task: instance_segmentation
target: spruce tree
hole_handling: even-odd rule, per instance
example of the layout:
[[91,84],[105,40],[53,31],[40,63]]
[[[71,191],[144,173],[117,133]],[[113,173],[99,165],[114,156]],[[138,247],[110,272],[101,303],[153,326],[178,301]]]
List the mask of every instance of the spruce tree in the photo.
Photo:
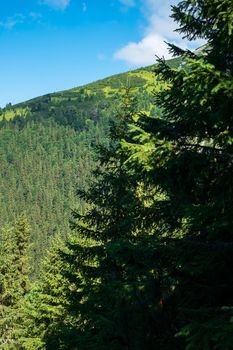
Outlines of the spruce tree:
[[172,325],[173,337],[181,340],[180,347],[187,349],[232,349],[233,333],[232,319],[233,301],[233,280],[231,270],[233,262],[233,238],[232,234],[233,220],[233,165],[232,161],[233,151],[233,109],[233,4],[231,0],[184,0],[172,8],[172,16],[179,24],[178,32],[189,40],[200,38],[208,41],[199,54],[193,53],[170,44],[169,49],[174,56],[183,55],[183,64],[177,69],[169,67],[164,60],[160,59],[156,71],[157,76],[170,87],[156,93],[156,105],[162,109],[164,115],[151,117],[141,116],[132,128],[134,143],[124,143],[130,154],[131,166],[134,172],[141,175],[142,181],[156,190],[158,194],[151,198],[152,203],[144,219],[154,221],[157,225],[157,234],[163,246],[164,262],[168,274],[171,292],[163,296],[163,306],[169,308],[173,319]]
[[22,307],[22,316],[23,314],[22,326],[20,336],[20,342],[24,350],[58,349],[62,348],[60,340],[61,336],[57,332],[58,328],[62,333],[64,339],[69,318],[65,307],[67,302],[66,295],[66,290],[70,288],[70,285],[67,280],[63,277],[62,273],[63,269],[67,269],[60,257],[60,253],[64,248],[64,243],[60,236],[56,234],[50,247],[41,263],[41,270],[40,275],[29,292],[24,300]]
[[[99,165],[95,173],[95,180],[87,191],[78,193],[87,204],[87,209],[84,214],[74,213],[73,234],[67,245],[68,253],[60,252],[66,266],[62,273],[74,287],[68,290],[66,296],[67,301],[66,308],[70,316],[70,323],[62,324],[55,337],[60,339],[60,349],[117,349],[132,349],[153,348],[155,336],[153,331],[154,327],[162,329],[161,323],[163,322],[160,316],[161,299],[159,280],[159,263],[158,259],[154,261],[154,270],[150,262],[157,254],[151,249],[152,241],[148,240],[137,218],[143,209],[144,198],[136,177],[129,174],[126,164],[127,155],[119,142],[123,137],[127,139],[128,123],[133,118],[135,111],[134,100],[127,89],[124,101],[115,122],[111,126],[109,147],[100,147]],[[69,330],[69,336],[64,338],[64,329]],[[47,340],[45,349],[52,349]],[[158,314],[154,315],[157,309]]]
[[29,289],[29,258],[28,253],[30,233],[30,228],[26,218],[23,214],[17,221],[14,227],[4,229],[1,236],[0,267],[0,311],[1,315],[0,324],[0,339],[1,349],[21,349],[19,342],[19,338],[21,318],[21,305],[25,296]]

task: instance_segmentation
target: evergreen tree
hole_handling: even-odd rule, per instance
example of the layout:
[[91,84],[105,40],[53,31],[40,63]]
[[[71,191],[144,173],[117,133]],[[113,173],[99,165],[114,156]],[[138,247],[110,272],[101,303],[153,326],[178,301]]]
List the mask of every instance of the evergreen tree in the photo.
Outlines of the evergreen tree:
[[182,50],[174,45],[169,45],[170,51],[175,55],[183,55],[183,63],[179,69],[170,68],[162,58],[156,69],[156,74],[169,86],[156,94],[156,105],[162,109],[163,115],[158,117],[150,118],[142,115],[132,128],[134,143],[124,143],[131,155],[130,160],[132,168],[141,178],[144,183],[157,191],[157,195],[151,197],[151,204],[144,219],[148,222],[153,220],[157,225],[157,234],[163,244],[164,262],[168,273],[171,293],[163,298],[164,307],[170,308],[173,321],[172,326],[174,337],[181,336],[181,348],[192,349],[232,349],[233,277],[230,269],[233,263],[233,238],[232,234],[233,220],[233,180],[232,176],[233,168],[232,158],[233,154],[233,109],[233,4],[231,0],[185,0],[174,6],[172,16],[180,25],[178,31],[190,40],[201,38],[208,41],[202,49],[201,55]]
[[[55,242],[43,264],[43,269],[37,282],[31,292],[27,295],[22,307],[23,320],[20,335],[20,344],[26,349],[68,349],[78,345],[84,348],[97,346],[102,349],[112,344],[116,348],[122,347],[129,348],[135,344],[139,350],[142,345],[148,342],[144,337],[145,333],[152,330],[152,312],[140,333],[145,317],[146,307],[144,287],[147,275],[147,287],[156,283],[159,291],[158,276],[158,268],[152,272],[148,264],[149,255],[148,244],[139,244],[145,241],[145,234],[139,234],[139,229],[135,227],[136,218],[142,210],[144,198],[135,178],[131,178],[127,171],[125,164],[127,157],[120,146],[120,139],[127,135],[128,125],[134,113],[134,100],[127,89],[123,105],[111,129],[111,142],[109,147],[99,147],[99,166],[95,174],[96,180],[90,190],[80,193],[81,202],[87,202],[88,209],[85,215],[77,215],[79,221],[75,225],[74,236],[69,245],[69,253],[65,253],[61,244]],[[92,331],[89,327],[95,327],[97,345],[92,340]],[[94,264],[95,268],[86,274],[86,263]],[[156,305],[160,308],[160,294],[155,295]],[[86,250],[84,256],[79,254],[79,249]],[[101,314],[96,304],[97,300],[102,309]],[[108,293],[109,301],[105,303],[105,298]],[[105,319],[106,326],[99,325]],[[83,287],[82,298],[78,297]],[[112,309],[116,311],[113,319],[112,315]],[[87,324],[86,317],[91,318]],[[99,284],[100,276],[104,276]],[[85,295],[88,299],[84,304]],[[154,299],[154,294],[149,297]],[[160,321],[156,318],[154,322]]]
[[[66,295],[67,301],[66,308],[70,316],[70,323],[62,324],[55,337],[60,340],[60,349],[140,349],[144,346],[153,347],[153,327],[162,320],[153,315],[155,309],[160,309],[159,264],[156,260],[157,269],[153,270],[148,262],[152,259],[150,247],[144,234],[135,224],[143,205],[143,200],[140,194],[140,188],[135,178],[130,176],[125,165],[127,157],[120,144],[120,139],[127,136],[128,122],[133,118],[135,107],[128,90],[123,105],[111,129],[111,141],[108,148],[101,148],[100,159],[100,164],[95,173],[95,180],[88,191],[80,192],[80,197],[88,203],[88,210],[82,215],[74,212],[74,234],[68,245],[68,253],[61,253],[66,267],[61,273],[75,286],[68,290]],[[52,349],[48,338],[45,349]],[[64,329],[69,330],[69,336],[64,338]],[[157,294],[153,292],[156,287]]]
[[21,304],[23,299],[29,288],[29,267],[28,252],[30,233],[30,229],[27,220],[23,214],[17,221],[13,228],[7,228],[3,230],[1,242],[0,261],[0,311],[1,315],[0,324],[0,339],[1,349],[21,349],[18,340],[18,336],[20,329]]
[[68,269],[64,264],[60,256],[60,252],[64,250],[64,243],[58,234],[53,240],[52,244],[43,260],[40,275],[31,290],[27,295],[23,302],[22,309],[23,318],[20,336],[20,342],[24,350],[58,349],[63,348],[60,341],[61,337],[57,332],[58,328],[61,333],[65,339],[66,329],[66,324],[68,324],[69,317],[65,307],[67,303],[66,294],[66,290],[71,287],[67,279],[63,277],[62,272],[64,269]]

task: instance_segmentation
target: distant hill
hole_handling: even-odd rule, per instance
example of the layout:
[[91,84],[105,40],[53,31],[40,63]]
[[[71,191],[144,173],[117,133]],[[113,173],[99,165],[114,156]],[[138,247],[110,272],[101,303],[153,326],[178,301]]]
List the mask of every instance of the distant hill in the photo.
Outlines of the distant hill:
[[[137,98],[139,109],[153,113],[160,113],[153,104],[153,93],[159,86],[153,71],[155,66],[151,66],[116,75],[79,87],[64,91],[48,94],[13,106],[9,105],[0,111],[0,165],[1,171],[0,194],[0,227],[12,223],[20,213],[25,212],[32,226],[32,256],[36,273],[39,268],[40,259],[53,236],[59,232],[65,238],[69,232],[69,222],[72,208],[82,210],[84,205],[76,196],[77,188],[84,188],[91,181],[91,172],[95,165],[93,146],[108,142],[108,136],[109,121],[114,118],[125,86],[131,86],[132,92]],[[170,65],[177,66],[181,63],[181,59],[169,60]]]
[[[132,71],[116,75],[79,87],[34,98],[28,101],[14,105],[10,105],[0,110],[0,121],[12,121],[13,119],[28,118],[31,120],[38,120],[42,118],[53,118],[58,122],[67,124],[78,129],[83,127],[82,123],[86,117],[95,119],[98,118],[98,113],[102,110],[112,109],[114,102],[122,93],[124,86],[132,86],[132,92],[138,95],[139,99],[139,103],[143,109],[148,109],[148,98],[145,99],[145,94],[150,95],[156,88],[156,79],[154,73],[154,65]],[[172,66],[177,67],[181,62],[181,58],[177,58],[166,61]],[[75,113],[78,120],[74,121]]]

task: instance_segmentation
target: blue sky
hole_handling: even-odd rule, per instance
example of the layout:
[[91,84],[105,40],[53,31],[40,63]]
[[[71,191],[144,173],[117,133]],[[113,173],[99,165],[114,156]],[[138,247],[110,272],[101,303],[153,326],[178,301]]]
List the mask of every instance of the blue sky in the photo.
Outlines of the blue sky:
[[168,56],[162,40],[169,40],[178,44],[184,45],[173,31],[174,25],[169,18],[171,4],[175,4],[177,0],[9,0],[0,2],[0,44],[1,48],[0,61],[0,106],[5,106],[7,102],[16,103],[44,94],[74,87],[114,74],[132,69],[136,67],[155,63],[155,54]]

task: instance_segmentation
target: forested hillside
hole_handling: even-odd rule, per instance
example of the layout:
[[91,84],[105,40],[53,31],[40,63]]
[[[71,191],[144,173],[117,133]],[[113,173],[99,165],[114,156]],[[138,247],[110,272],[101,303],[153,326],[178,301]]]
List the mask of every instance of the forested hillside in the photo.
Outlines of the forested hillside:
[[93,167],[93,159],[89,144],[92,139],[97,142],[98,137],[104,137],[104,133],[90,127],[86,132],[76,132],[73,128],[61,126],[49,120],[40,123],[32,122],[21,128],[17,126],[9,127],[3,127],[0,131],[1,177],[0,188],[1,208],[0,222],[1,228],[8,223],[13,223],[20,214],[25,213],[29,219],[33,230],[32,245],[33,262],[37,270],[39,266],[39,260],[54,234],[60,231],[65,239],[69,229],[69,221],[71,210],[75,208],[82,208],[81,204],[76,195],[78,185],[83,188],[90,178],[90,172]]
[[[131,86],[131,92],[137,96],[138,110],[157,112],[157,110],[153,103],[153,91],[159,88],[160,83],[155,81],[154,66],[115,76],[81,87],[36,98],[27,102],[13,106],[9,105],[0,112],[0,162],[1,172],[0,195],[0,225],[3,226],[14,221],[20,213],[25,213],[32,227],[32,253],[35,270],[38,270],[40,259],[51,238],[59,231],[65,239],[69,231],[69,221],[72,210],[83,208],[76,194],[78,188],[84,189],[89,182],[95,163],[93,152],[93,147],[99,144],[106,144],[109,125],[117,113],[118,105],[124,94],[124,87]],[[170,65],[179,65],[180,59],[170,60]]]
[[[50,118],[63,125],[68,125],[78,130],[85,129],[86,119],[98,120],[99,116],[105,112],[108,116],[115,112],[116,102],[123,93],[124,87],[130,86],[138,98],[138,104],[141,110],[155,108],[151,101],[151,93],[156,89],[156,77],[154,73],[154,65],[126,73],[120,74],[80,87],[39,97],[23,103],[18,104],[13,106],[9,104],[0,111],[0,119],[3,125],[7,121],[13,120],[16,123],[24,123],[24,119],[38,121]],[[168,65],[177,67],[182,63],[182,58],[175,58],[168,61]]]

